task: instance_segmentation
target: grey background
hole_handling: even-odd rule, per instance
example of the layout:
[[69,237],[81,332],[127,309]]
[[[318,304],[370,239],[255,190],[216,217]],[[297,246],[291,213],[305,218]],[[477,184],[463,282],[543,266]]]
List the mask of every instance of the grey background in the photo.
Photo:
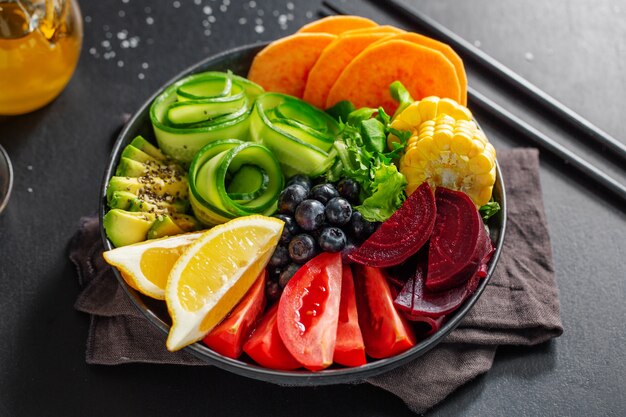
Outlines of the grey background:
[[[115,367],[87,366],[83,358],[89,319],[71,308],[80,288],[65,251],[81,217],[97,211],[99,183],[114,139],[126,113],[131,113],[159,86],[186,67],[211,54],[227,48],[286,35],[317,16],[319,1],[235,1],[212,0],[148,1],[81,1],[85,25],[83,52],[74,77],[62,95],[49,106],[32,114],[0,120],[0,142],[11,156],[15,171],[14,195],[0,219],[0,416],[271,415],[381,416],[411,415],[401,400],[367,385],[300,389],[279,387],[238,377],[221,370],[135,364]],[[543,155],[541,176],[545,206],[550,227],[565,333],[556,341],[532,348],[501,348],[490,372],[458,390],[428,415],[522,415],[534,416],[625,415],[626,275],[626,220],[624,204],[611,198],[558,160]],[[620,0],[497,1],[411,0],[418,7],[616,137],[625,140],[626,76],[626,4]],[[477,72],[467,62],[470,84],[624,181],[624,169],[612,159],[600,158],[588,140],[570,135],[544,113]],[[476,113],[497,149],[529,145],[482,114]],[[350,1],[344,7],[385,24],[393,22],[390,15],[368,1]],[[137,47],[123,47],[123,41],[136,36]],[[128,30],[126,39],[117,38],[121,31]]]

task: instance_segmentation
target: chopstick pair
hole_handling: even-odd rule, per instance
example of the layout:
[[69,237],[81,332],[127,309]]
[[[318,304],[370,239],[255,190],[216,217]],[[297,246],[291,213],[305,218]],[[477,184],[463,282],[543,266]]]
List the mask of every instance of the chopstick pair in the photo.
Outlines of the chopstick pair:
[[[448,44],[466,59],[470,59],[483,66],[489,74],[507,83],[566,122],[579,132],[589,137],[614,154],[626,167],[626,146],[573,111],[499,62],[440,24],[398,0],[377,0],[377,5],[386,5],[395,12],[400,14],[418,26],[426,28],[439,40]],[[626,203],[626,186],[613,178],[606,173],[541,132],[472,88],[468,86],[468,99],[472,104],[494,117],[502,123],[564,161],[621,199]],[[323,5],[335,14],[351,14],[330,1],[322,1]]]

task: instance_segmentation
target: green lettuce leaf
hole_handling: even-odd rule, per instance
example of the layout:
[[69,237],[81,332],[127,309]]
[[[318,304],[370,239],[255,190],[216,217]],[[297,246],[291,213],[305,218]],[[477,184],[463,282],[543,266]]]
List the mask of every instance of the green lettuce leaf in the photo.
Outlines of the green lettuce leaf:
[[367,220],[371,222],[377,221],[381,222],[387,220],[393,213],[397,209],[401,206],[405,199],[404,189],[407,183],[405,177],[397,169],[395,165],[380,164],[373,169],[373,180],[369,184],[369,188],[370,196],[365,199],[362,205],[355,207],[363,216]]

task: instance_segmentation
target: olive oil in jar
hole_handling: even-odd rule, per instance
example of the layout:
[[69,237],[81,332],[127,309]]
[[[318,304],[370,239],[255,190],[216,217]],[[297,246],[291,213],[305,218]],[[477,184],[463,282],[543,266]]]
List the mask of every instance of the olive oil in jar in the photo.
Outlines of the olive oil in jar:
[[82,22],[77,4],[69,0],[44,0],[36,1],[14,0],[0,0],[0,115],[14,115],[26,113],[42,107],[54,99],[63,89],[70,79],[74,70],[79,56],[82,40]]

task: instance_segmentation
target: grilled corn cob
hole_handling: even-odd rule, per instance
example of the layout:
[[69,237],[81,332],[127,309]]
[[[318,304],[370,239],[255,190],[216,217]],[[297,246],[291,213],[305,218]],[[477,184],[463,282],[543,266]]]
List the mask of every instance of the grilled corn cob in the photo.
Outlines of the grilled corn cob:
[[[487,203],[491,197],[496,175],[495,159],[497,153],[484,134],[472,120],[472,114],[467,108],[450,99],[434,97],[428,97],[410,105],[392,121],[391,127],[399,131],[411,131],[411,136],[407,143],[400,161],[400,172],[405,175],[408,183],[406,190],[408,196],[421,184],[426,180],[433,189],[439,186],[466,192],[478,208]],[[392,148],[391,142],[399,141],[393,134],[388,136],[388,145]]]

